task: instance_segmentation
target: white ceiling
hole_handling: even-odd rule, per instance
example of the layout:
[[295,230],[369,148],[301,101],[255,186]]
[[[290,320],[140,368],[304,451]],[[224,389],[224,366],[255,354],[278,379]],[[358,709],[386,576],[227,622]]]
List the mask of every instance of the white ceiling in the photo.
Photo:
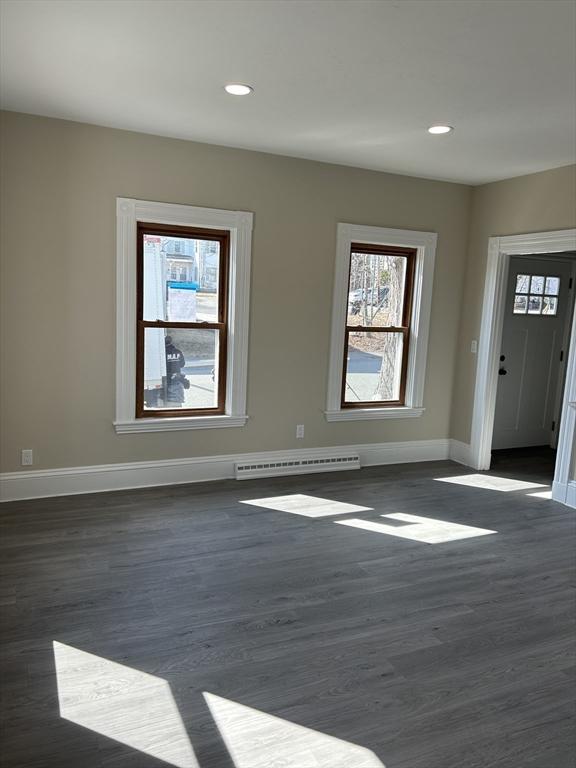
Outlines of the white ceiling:
[[[400,173],[476,184],[570,164],[576,160],[576,4],[569,0],[177,0],[2,0],[1,106],[7,109],[162,135]],[[228,96],[221,86],[230,81],[252,84],[256,92],[245,98]],[[426,127],[438,122],[456,126],[450,136],[430,137]]]

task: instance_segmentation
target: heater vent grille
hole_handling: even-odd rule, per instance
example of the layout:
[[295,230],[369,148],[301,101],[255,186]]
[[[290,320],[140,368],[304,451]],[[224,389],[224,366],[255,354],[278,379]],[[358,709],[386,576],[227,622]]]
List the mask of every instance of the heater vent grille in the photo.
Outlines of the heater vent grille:
[[235,474],[237,480],[258,477],[299,474],[318,472],[351,470],[352,469],[360,469],[360,457],[356,454],[344,456],[327,456],[298,459],[291,459],[262,462],[240,463],[235,464]]

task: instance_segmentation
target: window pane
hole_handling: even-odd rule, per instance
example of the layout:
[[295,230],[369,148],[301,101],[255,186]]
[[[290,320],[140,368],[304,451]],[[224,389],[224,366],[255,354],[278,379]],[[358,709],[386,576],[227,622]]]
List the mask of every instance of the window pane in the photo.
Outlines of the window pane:
[[218,322],[218,300],[220,249],[220,243],[215,241],[182,237],[163,236],[143,234],[143,319],[148,321],[165,320],[176,322]]
[[513,313],[516,314],[526,314],[527,310],[528,297],[525,295],[515,295]]
[[560,282],[560,278],[556,277],[546,277],[545,293],[557,296],[559,294]]
[[217,407],[218,377],[218,339],[219,331],[211,329],[146,328],[144,342],[144,410],[173,409],[201,409]]
[[347,325],[382,326],[401,326],[402,321],[407,262],[407,257],[382,254],[369,254],[354,250],[351,255],[347,319]]
[[544,286],[545,280],[544,276],[532,275],[531,282],[530,293],[535,294],[540,294],[544,293]]
[[548,297],[548,296],[544,298],[542,314],[549,315],[556,315],[558,306],[558,297]]
[[532,296],[532,294],[529,298],[528,307],[528,314],[540,314],[542,309],[542,296]]
[[518,274],[516,278],[516,293],[528,293],[529,289],[530,275]]
[[372,332],[350,332],[349,337],[345,384],[344,401],[348,403],[383,401],[397,401],[400,397],[401,369],[402,365],[403,337],[402,333]]

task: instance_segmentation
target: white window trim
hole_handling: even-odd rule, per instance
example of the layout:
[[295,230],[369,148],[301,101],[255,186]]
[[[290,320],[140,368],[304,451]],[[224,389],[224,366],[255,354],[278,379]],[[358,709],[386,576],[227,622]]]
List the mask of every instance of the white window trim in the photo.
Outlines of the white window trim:
[[[243,426],[247,422],[246,405],[250,269],[253,214],[249,212],[220,210],[183,205],[152,202],[117,197],[117,322],[116,345],[116,415],[114,426],[117,433],[155,432]],[[136,349],[136,240],[137,222],[144,222],[229,230],[230,234],[230,267],[229,282],[227,374],[225,408],[225,415],[164,418],[135,418]]]
[[[437,238],[437,233],[393,229],[340,223],[337,230],[337,247],[332,319],[327,405],[325,416],[327,421],[351,421],[375,419],[391,419],[420,417],[425,410],[423,403],[435,257]],[[352,242],[372,244],[402,246],[416,249],[416,257],[409,342],[409,351],[406,388],[406,405],[395,407],[341,409],[341,385],[343,369],[343,355],[346,325],[350,251]]]

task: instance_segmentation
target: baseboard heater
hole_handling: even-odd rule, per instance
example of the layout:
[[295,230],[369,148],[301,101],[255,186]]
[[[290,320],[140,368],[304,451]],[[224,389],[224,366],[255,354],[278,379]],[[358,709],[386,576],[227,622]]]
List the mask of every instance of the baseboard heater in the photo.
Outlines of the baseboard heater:
[[322,456],[311,458],[291,459],[261,462],[256,461],[249,463],[244,462],[235,464],[235,476],[237,480],[266,477],[333,471],[360,469],[360,460],[358,454],[343,456]]

